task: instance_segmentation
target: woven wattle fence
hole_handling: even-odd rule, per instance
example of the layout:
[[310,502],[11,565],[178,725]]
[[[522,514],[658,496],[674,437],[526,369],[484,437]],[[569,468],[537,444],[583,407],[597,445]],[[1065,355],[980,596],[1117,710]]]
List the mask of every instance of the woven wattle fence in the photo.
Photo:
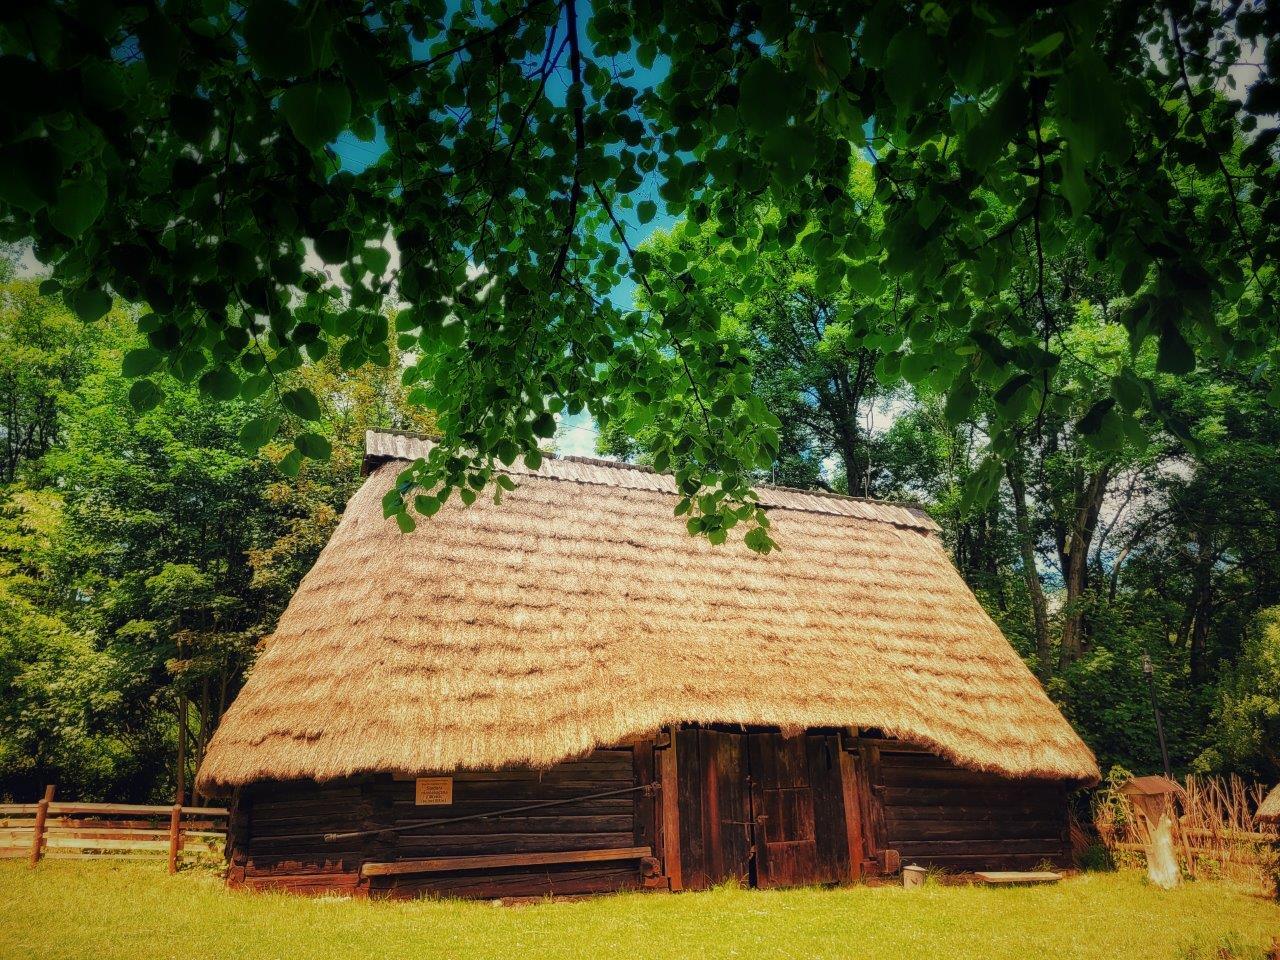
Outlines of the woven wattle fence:
[[[1208,777],[1186,776],[1170,799],[1175,853],[1183,874],[1194,877],[1219,877],[1232,879],[1267,890],[1274,890],[1280,866],[1280,831],[1278,825],[1259,821],[1257,813],[1266,791],[1264,785],[1247,782],[1238,777]],[[1098,792],[1094,807],[1094,824],[1102,841],[1119,863],[1142,863],[1150,840],[1148,820],[1119,786]]]
[[169,870],[174,872],[182,859],[202,855],[220,855],[225,841],[228,811],[224,808],[100,803],[56,803],[52,786],[38,803],[0,805],[0,858],[27,858],[33,866],[41,859],[134,858],[168,858]]

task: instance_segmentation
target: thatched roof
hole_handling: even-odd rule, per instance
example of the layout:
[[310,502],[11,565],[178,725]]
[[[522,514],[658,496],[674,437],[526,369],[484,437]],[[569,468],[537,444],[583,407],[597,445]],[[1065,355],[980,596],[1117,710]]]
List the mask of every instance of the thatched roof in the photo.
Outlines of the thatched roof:
[[967,767],[1015,776],[1097,781],[1097,763],[958,575],[927,516],[909,508],[814,493],[762,488],[780,550],[762,557],[734,541],[717,547],[690,535],[676,516],[672,478],[638,468],[580,459],[548,459],[536,473],[513,467],[518,487],[495,506],[488,497],[465,509],[455,498],[408,536],[382,517],[380,501],[406,463],[426,451],[425,440],[371,433],[374,468],[289,605],[213,739],[198,780],[204,794],[262,779],[331,778],[371,771],[415,773],[516,764],[544,765],[677,722],[873,728],[927,746]]
[[1264,823],[1274,823],[1280,825],[1280,785],[1276,785],[1264,799],[1257,811],[1256,819]]

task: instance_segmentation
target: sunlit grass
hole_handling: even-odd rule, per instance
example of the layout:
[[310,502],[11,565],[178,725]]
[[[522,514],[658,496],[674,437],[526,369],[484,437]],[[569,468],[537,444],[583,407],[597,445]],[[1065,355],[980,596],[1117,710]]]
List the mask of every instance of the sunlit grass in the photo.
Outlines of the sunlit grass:
[[1272,937],[1280,935],[1280,906],[1236,888],[1212,883],[1187,884],[1167,894],[1146,885],[1138,873],[1087,874],[1052,887],[1009,889],[929,886],[912,892],[885,886],[767,892],[724,888],[701,894],[633,894],[511,908],[464,902],[371,902],[231,892],[211,872],[189,871],[170,878],[158,863],[46,862],[33,872],[22,862],[0,861],[0,958],[99,958],[103,960],[317,958],[561,958],[656,960],[663,958],[878,958],[910,960],[1103,958],[1107,960],[1218,957],[1220,945],[1229,944],[1232,956],[1261,958]]

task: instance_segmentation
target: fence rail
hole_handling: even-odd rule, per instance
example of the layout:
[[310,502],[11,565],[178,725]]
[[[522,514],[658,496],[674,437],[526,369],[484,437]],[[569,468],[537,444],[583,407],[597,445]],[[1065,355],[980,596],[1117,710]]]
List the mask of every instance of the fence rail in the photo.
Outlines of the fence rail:
[[220,852],[225,842],[228,812],[225,808],[101,803],[54,803],[54,790],[50,786],[40,802],[33,804],[0,804],[0,858],[27,857],[33,866],[41,859],[132,858],[160,858],[167,854],[170,873],[176,870],[181,857]]

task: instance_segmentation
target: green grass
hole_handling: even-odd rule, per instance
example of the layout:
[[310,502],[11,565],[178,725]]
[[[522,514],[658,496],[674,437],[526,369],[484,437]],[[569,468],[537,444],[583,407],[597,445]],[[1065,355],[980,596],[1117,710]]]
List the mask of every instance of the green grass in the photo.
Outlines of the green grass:
[[1187,884],[1167,894],[1146,885],[1137,873],[1086,874],[1053,887],[1006,889],[930,886],[913,892],[885,886],[765,892],[724,888],[701,894],[636,894],[508,908],[465,902],[366,902],[230,892],[208,871],[189,871],[170,878],[158,863],[46,862],[33,872],[20,862],[0,862],[0,957],[216,960],[275,958],[521,958],[574,958],[642,960],[714,958],[878,958],[910,960],[1095,958],[1157,960],[1218,956],[1221,944],[1230,944],[1230,957],[1258,958],[1280,929],[1280,906],[1238,889],[1214,883]]

